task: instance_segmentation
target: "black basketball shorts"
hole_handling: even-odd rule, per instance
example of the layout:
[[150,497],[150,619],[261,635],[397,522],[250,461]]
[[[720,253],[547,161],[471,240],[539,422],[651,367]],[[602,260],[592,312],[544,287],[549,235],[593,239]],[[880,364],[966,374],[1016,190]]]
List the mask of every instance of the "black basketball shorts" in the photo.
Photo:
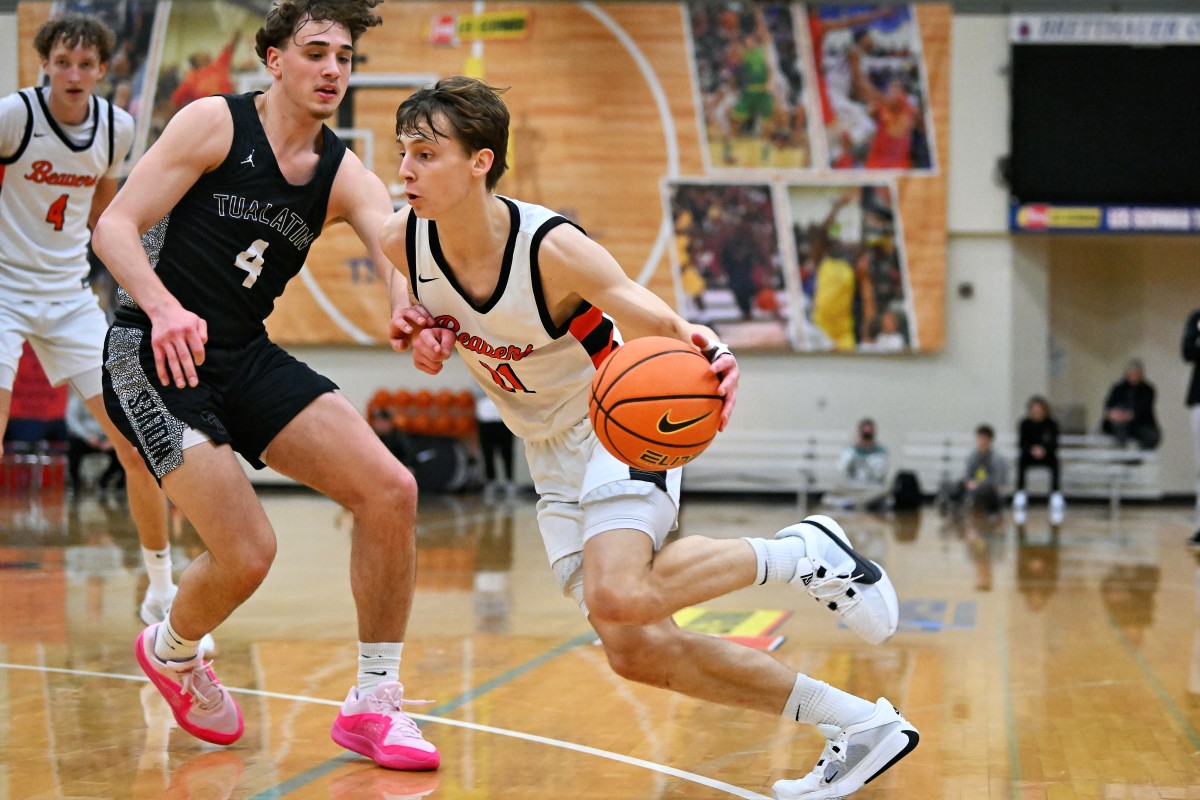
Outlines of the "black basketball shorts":
[[229,444],[258,470],[265,466],[260,458],[274,437],[314,399],[339,387],[273,343],[263,335],[242,346],[226,348],[206,346],[204,363],[197,368],[198,386],[179,389],[173,383],[163,387],[157,376],[149,331],[114,324],[109,330],[104,347],[103,389],[106,408],[115,425],[139,451],[158,481],[183,463],[183,433],[186,426],[204,433],[216,444]]

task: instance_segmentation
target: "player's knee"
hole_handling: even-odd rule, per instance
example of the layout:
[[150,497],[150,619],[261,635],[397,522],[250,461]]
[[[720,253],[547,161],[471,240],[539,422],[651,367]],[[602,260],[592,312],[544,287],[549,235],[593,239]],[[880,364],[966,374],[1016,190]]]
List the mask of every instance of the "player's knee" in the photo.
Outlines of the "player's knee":
[[621,625],[646,625],[659,621],[663,616],[659,608],[659,604],[653,593],[647,587],[627,581],[599,580],[584,585],[585,600],[589,613],[604,622]]
[[373,480],[364,482],[361,493],[356,502],[351,504],[351,508],[356,511],[370,507],[383,507],[396,514],[410,516],[415,513],[418,490],[415,478],[409,470],[397,462]]
[[652,640],[636,639],[623,639],[620,643],[604,643],[606,656],[611,669],[620,677],[643,684],[663,688],[667,686],[667,674],[661,657],[661,653]]
[[260,586],[265,579],[273,563],[277,550],[276,540],[272,537],[260,537],[246,543],[226,559],[231,580],[242,595],[248,596]]
[[274,559],[274,549],[269,552],[258,553],[258,557],[245,564],[241,569],[242,584],[247,593],[254,591],[261,585],[267,576]]
[[393,470],[389,476],[389,489],[392,495],[391,501],[397,506],[401,506],[415,510],[417,502],[418,488],[414,474],[402,465],[398,465],[397,469]]

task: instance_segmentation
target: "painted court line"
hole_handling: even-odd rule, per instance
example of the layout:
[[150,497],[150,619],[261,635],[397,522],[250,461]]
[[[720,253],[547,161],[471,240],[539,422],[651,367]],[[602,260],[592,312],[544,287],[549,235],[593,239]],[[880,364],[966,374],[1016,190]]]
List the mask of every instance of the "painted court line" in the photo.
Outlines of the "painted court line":
[[1010,800],[1019,800],[1022,794],[1022,768],[1015,710],[1013,700],[1009,661],[1010,655],[1006,628],[1002,622],[998,622],[996,628],[997,643],[999,654],[1000,678],[1004,693],[1004,713],[1007,750],[1009,767]]
[[1194,750],[1200,750],[1200,733],[1191,723],[1187,714],[1181,709],[1149,663],[1120,627],[1113,616],[1108,614],[1108,623],[1123,648],[1142,674],[1151,691],[1155,694],[1169,715],[1174,719],[1181,730],[1187,737]]
[[[489,733],[593,756],[668,775],[747,800],[769,800],[767,796],[720,781],[661,764],[559,739],[554,739],[507,728],[501,728],[425,714],[409,714],[414,720]],[[253,796],[259,800],[277,798],[325,775],[352,759],[361,758],[347,754],[330,759],[278,786]],[[87,669],[67,669],[0,662],[0,669],[22,669],[38,672],[140,682],[146,682],[145,676],[116,673],[93,672]],[[341,709],[341,701],[277,692],[266,692],[245,688],[226,686],[229,692],[273,699],[333,706]],[[448,705],[456,706],[463,704],[453,700]],[[476,690],[471,696],[477,696],[481,692]]]

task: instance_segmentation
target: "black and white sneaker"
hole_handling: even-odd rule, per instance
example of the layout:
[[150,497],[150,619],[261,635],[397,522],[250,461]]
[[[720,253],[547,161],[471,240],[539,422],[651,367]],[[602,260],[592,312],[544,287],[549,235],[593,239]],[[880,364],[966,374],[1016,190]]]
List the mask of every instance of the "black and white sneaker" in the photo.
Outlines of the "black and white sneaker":
[[830,726],[820,726],[829,739],[814,769],[803,779],[777,781],[773,787],[775,800],[841,800],[871,781],[912,751],[919,743],[919,733],[885,698],[879,698],[873,714],[864,721],[835,730]]
[[801,584],[809,594],[840,616],[844,623],[866,641],[877,645],[894,635],[898,625],[898,601],[896,593],[884,569],[854,550],[841,526],[828,516],[814,515],[778,532],[774,538],[799,537],[805,542],[805,556],[799,560],[791,584]]

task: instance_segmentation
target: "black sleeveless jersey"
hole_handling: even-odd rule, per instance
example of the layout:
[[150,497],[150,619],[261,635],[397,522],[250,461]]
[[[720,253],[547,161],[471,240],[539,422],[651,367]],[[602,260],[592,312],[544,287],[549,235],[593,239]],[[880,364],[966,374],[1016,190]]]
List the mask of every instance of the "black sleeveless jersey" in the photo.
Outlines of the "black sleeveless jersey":
[[[233,119],[234,134],[229,153],[218,168],[201,176],[165,217],[143,236],[143,245],[160,279],[181,305],[206,320],[210,346],[235,346],[265,334],[265,321],[290,279],[302,269],[311,244],[318,236],[326,219],[329,193],[347,146],[325,125],[322,129],[323,146],[315,173],[307,185],[290,185],[280,170],[256,110],[253,93],[225,96]],[[149,319],[128,294],[121,290],[116,323],[149,329]]]

